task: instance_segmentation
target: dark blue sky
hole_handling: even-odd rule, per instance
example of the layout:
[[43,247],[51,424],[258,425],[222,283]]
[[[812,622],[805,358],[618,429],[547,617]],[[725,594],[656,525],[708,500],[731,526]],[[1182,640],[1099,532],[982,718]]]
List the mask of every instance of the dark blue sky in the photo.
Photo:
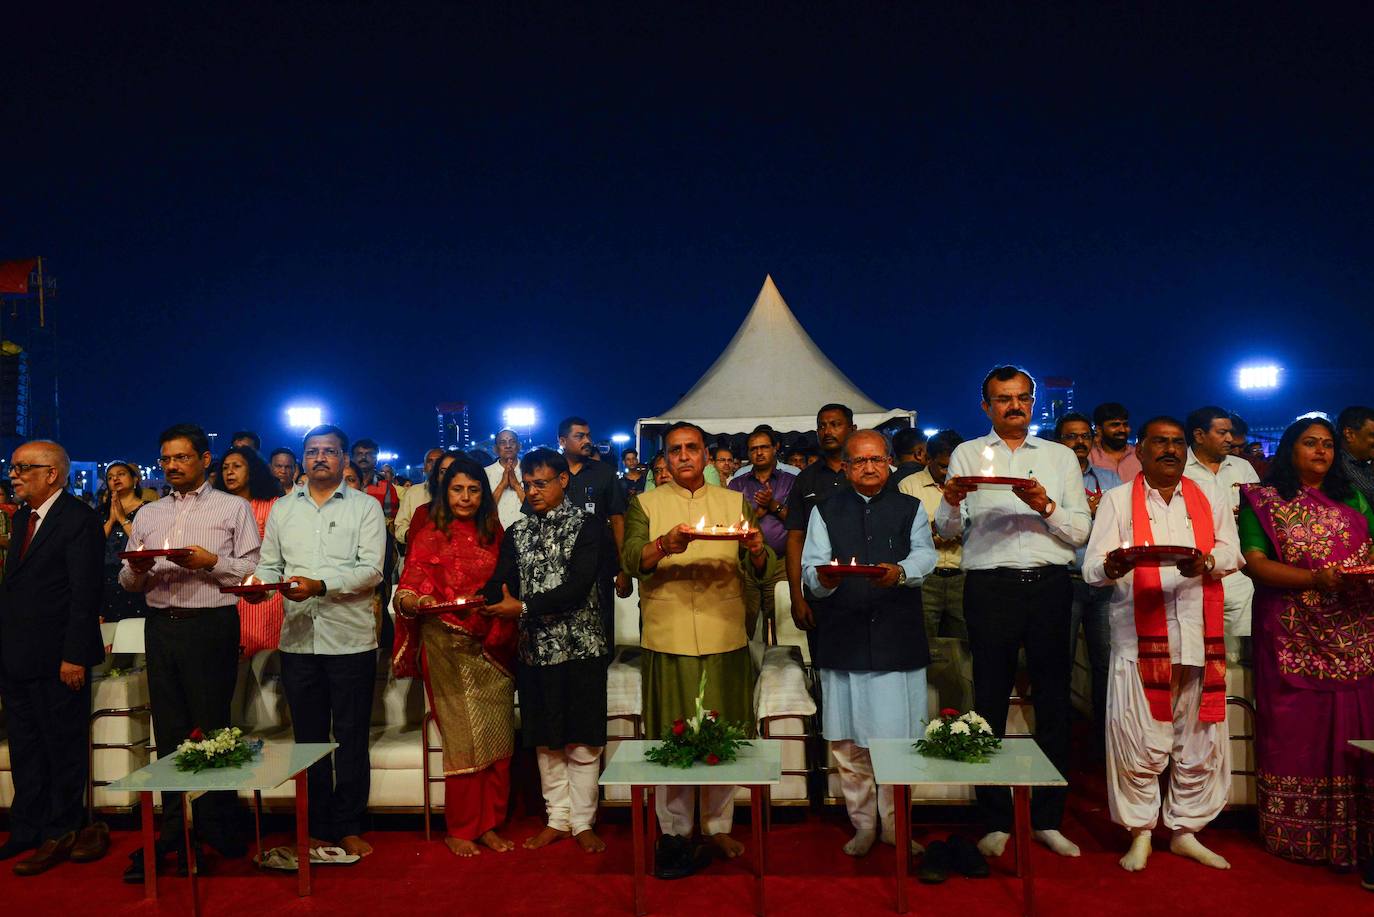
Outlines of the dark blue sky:
[[[42,253],[61,282],[63,436],[77,458],[151,457],[160,427],[187,418],[221,433],[254,426],[269,446],[288,441],[281,410],[293,400],[316,398],[346,430],[409,453],[430,443],[435,401],[468,399],[478,430],[494,429],[503,404],[532,400],[548,418],[583,412],[604,435],[671,406],[724,347],[769,271],[804,325],[841,368],[879,403],[919,409],[923,423],[978,432],[977,380],[996,361],[1076,378],[1080,405],[1122,399],[1138,417],[1220,401],[1261,422],[1374,398],[1369,358],[1374,240],[1374,76],[1365,45],[1374,15],[1357,5],[1018,5],[938,12],[895,5],[638,6],[578,12],[564,4],[478,9],[387,4],[193,5],[133,9],[62,7],[17,16],[1,62],[4,175],[0,259]],[[1235,365],[1258,354],[1287,368],[1284,392],[1263,401],[1242,400],[1232,385]]]

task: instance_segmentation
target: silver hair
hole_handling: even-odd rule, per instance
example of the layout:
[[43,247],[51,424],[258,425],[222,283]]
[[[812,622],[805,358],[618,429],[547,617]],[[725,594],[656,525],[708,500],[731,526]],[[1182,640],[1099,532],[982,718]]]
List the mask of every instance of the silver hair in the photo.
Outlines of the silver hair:
[[33,440],[23,444],[24,447],[32,447],[38,449],[43,456],[46,463],[51,464],[58,471],[60,482],[66,482],[70,474],[70,460],[65,448],[53,440]]

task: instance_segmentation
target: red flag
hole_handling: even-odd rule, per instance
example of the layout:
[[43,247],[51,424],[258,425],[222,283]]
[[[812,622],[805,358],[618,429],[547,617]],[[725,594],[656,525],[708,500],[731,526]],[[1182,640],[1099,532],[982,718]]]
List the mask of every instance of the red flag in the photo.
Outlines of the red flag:
[[38,259],[25,259],[12,261],[0,262],[0,294],[25,294],[29,292],[29,276],[36,268]]

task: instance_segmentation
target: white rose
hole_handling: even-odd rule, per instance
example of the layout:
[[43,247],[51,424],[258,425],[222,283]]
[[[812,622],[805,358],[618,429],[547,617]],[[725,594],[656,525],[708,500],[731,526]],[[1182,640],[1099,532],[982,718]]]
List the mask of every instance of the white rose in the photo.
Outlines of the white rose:
[[970,728],[967,722],[957,721],[950,725],[950,733],[964,735],[970,734]]

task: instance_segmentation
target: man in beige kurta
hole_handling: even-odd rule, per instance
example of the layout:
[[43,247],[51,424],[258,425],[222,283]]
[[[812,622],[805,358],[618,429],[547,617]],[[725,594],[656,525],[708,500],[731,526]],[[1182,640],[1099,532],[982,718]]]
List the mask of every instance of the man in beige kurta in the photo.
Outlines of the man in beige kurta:
[[[622,565],[625,572],[641,581],[643,706],[646,736],[660,739],[676,719],[691,717],[701,675],[707,674],[705,708],[717,710],[725,721],[741,723],[753,733],[753,667],[745,631],[744,576],[765,579],[779,567],[776,555],[766,546],[741,493],[705,483],[706,453],[705,433],[693,424],[680,423],[670,427],[664,440],[671,481],[632,499],[627,515]],[[735,787],[711,787],[702,789],[703,831],[726,856],[739,856],[744,847],[730,837]],[[656,796],[657,815],[666,835],[687,838],[693,831],[696,790],[688,787],[659,787]],[[693,539],[692,532],[703,519],[706,526],[750,523],[750,533],[744,542]]]

